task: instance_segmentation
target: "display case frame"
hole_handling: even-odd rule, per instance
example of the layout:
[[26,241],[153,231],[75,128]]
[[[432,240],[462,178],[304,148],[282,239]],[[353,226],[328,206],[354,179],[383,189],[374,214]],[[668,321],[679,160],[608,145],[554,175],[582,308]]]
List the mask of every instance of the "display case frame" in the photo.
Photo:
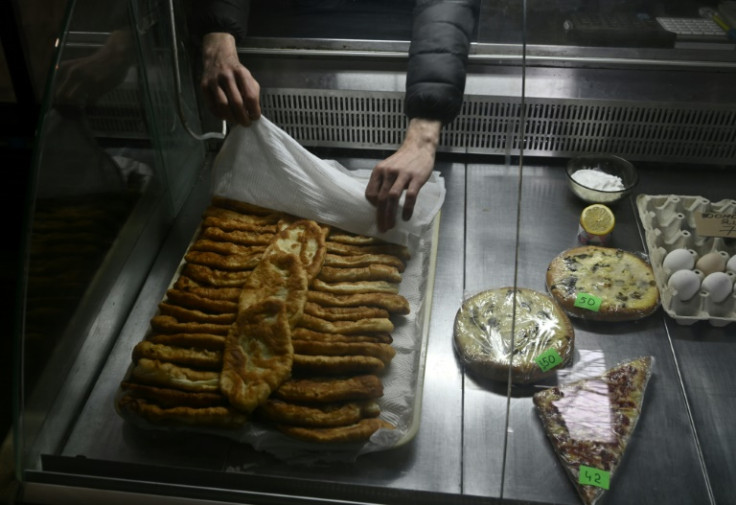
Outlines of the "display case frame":
[[[128,425],[114,413],[111,396],[129,360],[131,347],[143,336],[211,196],[211,155],[179,125],[170,138],[161,129],[150,132],[154,169],[162,175],[158,188],[130,219],[135,223],[122,251],[97,292],[102,305],[89,310],[81,333],[100,334],[89,328],[104,328],[104,344],[73,341],[83,351],[69,362],[47,370],[47,385],[57,380],[62,392],[41,391],[58,405],[46,412],[32,432],[40,437],[29,445],[20,421],[17,460],[22,500],[31,503],[77,503],[84,501],[159,503],[315,503],[333,501],[344,503],[580,503],[546,439],[530,402],[534,389],[487,383],[470,376],[454,354],[451,336],[455,312],[466,297],[486,288],[513,285],[543,290],[544,267],[559,251],[576,244],[577,220],[584,204],[568,191],[564,169],[565,159],[590,149],[616,151],[636,163],[641,175],[635,194],[616,205],[615,246],[646,254],[646,242],[634,201],[636,194],[698,194],[710,199],[734,198],[736,175],[733,164],[736,106],[729,86],[736,68],[732,53],[686,49],[677,52],[649,49],[473,44],[464,113],[446,129],[436,167],[446,183],[447,195],[441,216],[420,429],[413,441],[393,451],[362,456],[350,466],[310,468],[295,466],[219,437],[150,434]],[[604,503],[733,503],[734,432],[728,420],[736,407],[731,363],[736,356],[731,327],[681,326],[661,311],[641,321],[611,325],[575,321],[579,361],[611,365],[644,352],[656,357],[656,366],[643,417],[617,481]],[[239,51],[263,85],[264,114],[323,159],[335,159],[351,169],[370,169],[398,145],[405,125],[401,103],[407,41],[281,40],[253,37]],[[622,126],[632,119],[626,113],[650,105],[660,115],[621,135],[630,141],[635,134],[663,147],[642,152],[613,143],[560,144],[564,125],[610,121],[619,110]],[[137,46],[143,67],[152,66],[144,91],[147,119],[160,128],[169,122],[177,98],[150,88],[150,83],[169,83],[165,29],[157,47]],[[686,132],[712,128],[691,156],[684,156],[674,143],[642,133],[664,128]],[[565,110],[596,109],[591,117],[569,116],[557,130],[549,119]],[[323,133],[334,131],[333,124],[351,124],[356,136],[341,142]],[[491,124],[500,124],[495,145],[472,136]],[[717,111],[677,120],[673,111],[700,108]],[[537,134],[548,143],[534,150],[525,135]],[[177,180],[177,167],[187,159],[188,175]],[[355,109],[343,107],[355,97],[364,101]],[[302,100],[302,114],[294,114],[297,94]],[[21,407],[34,405],[31,397],[22,396]],[[61,433],[49,431],[55,422],[65,426]],[[367,133],[378,123],[383,137]],[[204,129],[213,119],[202,110]],[[534,122],[534,110],[546,111]],[[361,116],[380,119],[360,123]]]

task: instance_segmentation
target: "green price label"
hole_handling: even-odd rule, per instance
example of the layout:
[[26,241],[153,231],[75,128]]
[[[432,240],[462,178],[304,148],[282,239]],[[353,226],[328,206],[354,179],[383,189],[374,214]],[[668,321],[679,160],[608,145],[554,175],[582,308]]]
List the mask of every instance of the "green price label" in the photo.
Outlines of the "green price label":
[[535,359],[536,362],[542,371],[545,372],[561,364],[562,360],[558,352],[554,348],[550,348]]
[[610,482],[610,472],[591,467],[580,465],[579,470],[579,483],[599,487],[608,490]]
[[580,308],[597,312],[599,311],[601,303],[601,299],[593,295],[586,293],[578,293],[575,301],[574,306]]

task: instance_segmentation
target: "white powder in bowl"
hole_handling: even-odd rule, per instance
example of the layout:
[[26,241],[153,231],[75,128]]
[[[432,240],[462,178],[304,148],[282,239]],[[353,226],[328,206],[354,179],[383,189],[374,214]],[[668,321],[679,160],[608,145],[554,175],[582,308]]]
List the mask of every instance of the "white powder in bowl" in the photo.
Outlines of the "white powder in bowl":
[[621,178],[615,175],[610,174],[594,169],[582,169],[572,173],[572,178],[578,183],[592,189],[607,191],[617,191],[624,190],[625,187]]

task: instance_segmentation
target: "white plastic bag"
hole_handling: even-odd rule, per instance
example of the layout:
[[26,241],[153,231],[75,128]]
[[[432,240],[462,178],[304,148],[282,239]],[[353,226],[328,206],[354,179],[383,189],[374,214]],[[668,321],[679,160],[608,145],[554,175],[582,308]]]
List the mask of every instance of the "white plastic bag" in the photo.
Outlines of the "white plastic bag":
[[334,162],[322,160],[308,151],[289,135],[264,117],[247,128],[238,126],[231,131],[216,158],[213,170],[215,195],[239,200],[331,225],[356,233],[378,237],[407,246],[410,236],[420,237],[432,224],[443,203],[445,195],[444,180],[435,172],[420,192],[411,221],[404,221],[398,216],[396,228],[382,234],[377,230],[375,208],[365,199],[364,192],[371,172],[364,170],[349,170]]

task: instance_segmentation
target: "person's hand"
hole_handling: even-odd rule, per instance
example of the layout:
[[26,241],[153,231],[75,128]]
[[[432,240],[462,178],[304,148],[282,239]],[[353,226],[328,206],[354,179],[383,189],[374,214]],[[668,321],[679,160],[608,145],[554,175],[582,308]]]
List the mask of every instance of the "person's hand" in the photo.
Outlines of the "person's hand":
[[252,120],[257,120],[261,117],[260,98],[260,86],[248,69],[241,64],[237,52],[235,38],[227,33],[209,33],[203,37],[203,72],[201,84],[205,99],[210,109],[215,116],[221,119],[237,123],[244,126],[249,126]]
[[401,195],[405,192],[402,217],[405,221],[411,218],[419,191],[429,178],[434,167],[436,149],[439,141],[441,121],[413,118],[410,122],[404,142],[393,155],[377,164],[373,170],[365,192],[366,199],[376,207],[377,224],[379,231],[384,232],[395,226],[397,209]]
[[54,98],[57,106],[70,106],[76,108],[80,108],[96,103],[99,98],[119,85],[124,79],[134,60],[133,42],[129,30],[118,30],[113,32],[99,50],[88,56],[65,61],[59,64],[57,83],[54,93]]

